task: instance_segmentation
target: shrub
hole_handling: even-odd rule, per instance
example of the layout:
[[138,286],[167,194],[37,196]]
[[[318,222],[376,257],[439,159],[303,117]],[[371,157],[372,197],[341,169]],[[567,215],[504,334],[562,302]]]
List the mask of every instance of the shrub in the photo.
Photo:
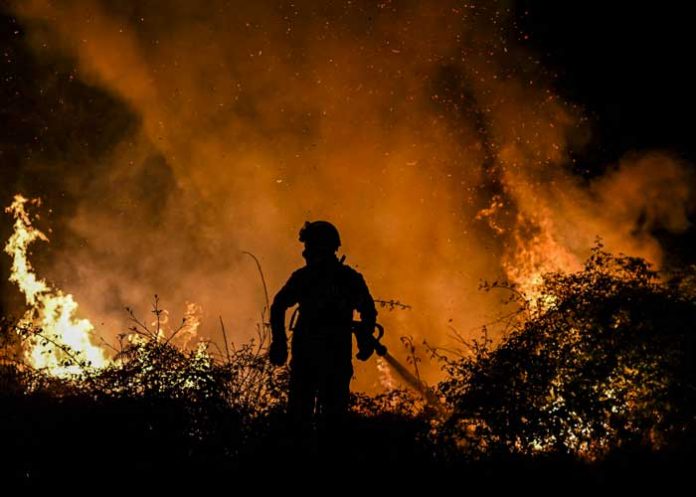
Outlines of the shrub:
[[696,310],[693,270],[660,279],[643,259],[608,254],[597,245],[581,271],[573,274],[547,274],[541,287],[539,298],[531,302],[524,298],[519,300],[521,312],[510,332],[495,349],[486,338],[471,343],[471,353],[461,358],[443,360],[450,377],[440,384],[440,389],[453,414],[441,427],[438,435],[450,446],[471,453],[544,453],[567,454],[595,460],[614,450],[657,449],[693,440],[696,392],[694,378],[694,329]]

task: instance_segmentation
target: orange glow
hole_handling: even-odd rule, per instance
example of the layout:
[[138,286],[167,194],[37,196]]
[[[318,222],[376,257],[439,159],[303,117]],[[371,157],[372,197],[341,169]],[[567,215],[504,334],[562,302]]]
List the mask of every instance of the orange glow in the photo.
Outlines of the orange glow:
[[[387,347],[403,360],[400,336],[452,348],[451,328],[474,334],[501,311],[497,297],[476,290],[481,280],[510,279],[532,297],[543,272],[577,270],[599,235],[608,250],[644,257],[659,266],[663,251],[652,234],[657,226],[676,232],[687,228],[686,208],[692,197],[686,170],[676,159],[660,152],[624,157],[595,179],[579,181],[569,168],[571,148],[587,140],[588,128],[582,110],[561,98],[535,56],[510,33],[506,2],[386,2],[168,1],[164,10],[158,2],[134,2],[25,0],[14,5],[38,57],[75,65],[77,79],[115,99],[134,119],[133,129],[109,149],[88,189],[75,192],[76,204],[66,224],[86,245],[57,251],[47,275],[68,281],[83,310],[114,334],[123,326],[123,306],[144,306],[157,291],[175,309],[194,299],[200,303],[195,333],[219,342],[218,315],[229,325],[231,339],[241,342],[254,336],[264,299],[255,268],[242,251],[253,252],[262,263],[271,293],[303,262],[296,232],[306,220],[328,219],[340,229],[348,262],[363,273],[375,298],[400,300],[413,308],[406,311],[379,310]],[[23,288],[30,306],[41,294],[65,298],[61,312],[73,313],[77,304],[25,270]],[[382,364],[356,364],[357,388],[369,390],[393,383]],[[439,364],[423,361],[422,374],[429,383],[440,377]],[[81,337],[90,337],[92,326],[79,320]],[[44,236],[32,230],[22,247]]]

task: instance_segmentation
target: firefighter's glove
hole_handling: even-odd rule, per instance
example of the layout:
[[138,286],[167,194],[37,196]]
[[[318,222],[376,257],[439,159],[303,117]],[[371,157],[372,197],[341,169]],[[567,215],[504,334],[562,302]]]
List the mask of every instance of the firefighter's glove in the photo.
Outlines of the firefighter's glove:
[[270,361],[273,365],[278,366],[283,366],[286,362],[288,358],[288,353],[287,342],[279,340],[275,340],[271,343],[268,355]]
[[375,350],[375,339],[373,335],[366,330],[362,329],[357,332],[356,335],[358,347],[358,353],[356,354],[356,358],[362,361],[367,361],[371,357]]

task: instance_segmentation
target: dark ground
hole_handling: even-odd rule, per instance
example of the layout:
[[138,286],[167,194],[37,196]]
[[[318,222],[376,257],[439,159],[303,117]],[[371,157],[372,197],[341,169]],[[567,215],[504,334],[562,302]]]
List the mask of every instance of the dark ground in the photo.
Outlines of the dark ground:
[[443,460],[433,456],[431,448],[417,439],[423,428],[418,421],[390,417],[378,418],[356,417],[346,445],[339,454],[319,452],[315,445],[303,450],[295,448],[273,428],[262,427],[256,440],[241,440],[232,414],[215,438],[200,444],[192,444],[182,432],[184,418],[181,404],[166,402],[120,401],[97,404],[83,398],[57,400],[41,396],[23,400],[4,398],[1,419],[4,459],[0,472],[3,483],[18,488],[60,488],[85,494],[91,484],[102,485],[112,481],[123,489],[152,485],[164,488],[181,485],[225,487],[257,485],[261,488],[295,487],[318,490],[328,481],[338,489],[367,492],[382,488],[395,490],[420,488],[460,490],[476,492],[529,490],[542,493],[616,489],[622,491],[653,488],[663,491],[689,483],[692,461],[678,453],[618,453],[599,464],[585,463],[569,458],[539,458],[509,457],[476,461]]

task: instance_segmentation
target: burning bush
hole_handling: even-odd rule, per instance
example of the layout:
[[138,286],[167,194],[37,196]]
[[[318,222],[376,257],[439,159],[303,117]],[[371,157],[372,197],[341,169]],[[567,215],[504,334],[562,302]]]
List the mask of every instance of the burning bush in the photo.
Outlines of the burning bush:
[[582,270],[572,274],[546,274],[537,298],[531,301],[512,286],[506,286],[521,306],[510,332],[496,349],[487,338],[469,343],[473,353],[458,359],[444,359],[450,377],[439,386],[454,414],[443,424],[440,434],[443,439],[468,451],[566,454],[595,459],[615,450],[655,449],[676,444],[693,442],[695,424],[694,341],[693,325],[696,321],[696,288],[692,271],[674,274],[662,280],[642,259],[607,254],[598,244]]

